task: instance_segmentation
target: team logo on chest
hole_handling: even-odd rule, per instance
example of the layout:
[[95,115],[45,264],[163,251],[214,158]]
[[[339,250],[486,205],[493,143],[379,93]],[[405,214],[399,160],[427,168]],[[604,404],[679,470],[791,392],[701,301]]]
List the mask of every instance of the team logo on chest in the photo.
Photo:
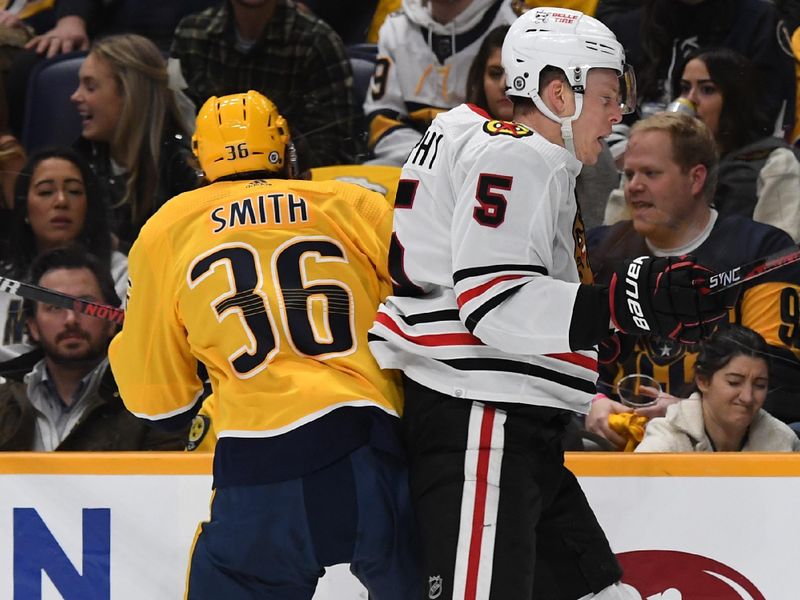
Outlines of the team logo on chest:
[[580,281],[585,284],[590,284],[594,282],[594,277],[589,262],[585,232],[585,228],[579,208],[578,208],[573,224],[574,254],[575,259]]
[[524,125],[509,121],[490,120],[483,123],[483,130],[491,136],[504,135],[519,138],[525,137],[533,135],[533,131]]

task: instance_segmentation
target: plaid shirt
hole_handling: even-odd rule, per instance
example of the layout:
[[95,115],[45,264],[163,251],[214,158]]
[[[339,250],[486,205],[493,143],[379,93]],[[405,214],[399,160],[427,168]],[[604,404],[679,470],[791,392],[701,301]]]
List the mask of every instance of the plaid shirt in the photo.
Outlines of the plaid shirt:
[[305,135],[308,148],[303,143],[298,150],[306,155],[311,166],[353,163],[360,145],[355,132],[362,115],[361,108],[356,105],[351,66],[340,38],[326,23],[316,18],[299,12],[292,0],[281,0],[257,43],[245,54],[236,49],[236,37],[232,12],[227,0],[219,5],[185,17],[177,26],[170,56],[179,60],[183,75],[188,85],[186,92],[199,106],[209,97],[257,90],[273,101],[292,129],[295,140]]

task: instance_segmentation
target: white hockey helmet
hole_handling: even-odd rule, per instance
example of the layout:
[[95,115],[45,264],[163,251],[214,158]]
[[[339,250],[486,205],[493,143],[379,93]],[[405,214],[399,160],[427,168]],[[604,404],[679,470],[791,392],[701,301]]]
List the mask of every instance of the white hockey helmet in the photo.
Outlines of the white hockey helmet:
[[[561,123],[565,141],[571,151],[571,123],[580,116],[588,71],[593,68],[607,68],[616,71],[620,77],[620,108],[623,115],[635,111],[636,93],[635,79],[632,69],[625,64],[624,49],[610,29],[598,20],[578,11],[562,8],[540,7],[525,12],[513,22],[505,38],[502,49],[502,63],[506,73],[507,95],[531,98],[538,109],[550,119]],[[555,115],[542,101],[539,95],[539,81],[542,70],[548,66],[556,67],[562,70],[576,95],[576,110],[573,116],[561,118]]]

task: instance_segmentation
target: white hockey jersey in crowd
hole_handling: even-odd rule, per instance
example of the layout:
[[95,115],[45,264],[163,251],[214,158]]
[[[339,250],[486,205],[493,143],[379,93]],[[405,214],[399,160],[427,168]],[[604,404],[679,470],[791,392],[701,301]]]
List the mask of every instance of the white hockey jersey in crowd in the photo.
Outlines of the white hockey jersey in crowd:
[[448,395],[477,400],[524,403],[587,412],[597,379],[597,356],[593,350],[574,352],[569,348],[569,331],[579,284],[593,282],[587,257],[584,231],[574,193],[575,179],[583,165],[565,149],[549,142],[522,124],[493,121],[481,110],[465,104],[438,116],[411,153],[402,171],[396,198],[390,266],[396,292],[380,307],[370,335],[370,348],[381,367],[401,369],[416,382]]
[[372,163],[401,166],[409,152],[419,139],[436,114],[464,102],[468,71],[484,37],[497,26],[511,23],[516,17],[508,0],[475,0],[453,21],[444,25],[432,20],[429,6],[421,0],[403,0],[402,10],[389,15],[379,31],[377,64],[364,105],[364,113],[370,121],[369,144],[375,155]]

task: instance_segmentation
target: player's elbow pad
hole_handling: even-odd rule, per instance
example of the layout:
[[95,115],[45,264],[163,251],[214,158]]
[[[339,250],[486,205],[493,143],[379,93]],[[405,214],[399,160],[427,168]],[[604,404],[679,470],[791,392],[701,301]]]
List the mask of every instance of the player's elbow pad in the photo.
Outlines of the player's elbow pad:
[[610,312],[608,290],[605,286],[587,285],[583,284],[579,286],[573,309],[569,332],[569,342],[571,350],[586,350],[591,349],[609,335]]

